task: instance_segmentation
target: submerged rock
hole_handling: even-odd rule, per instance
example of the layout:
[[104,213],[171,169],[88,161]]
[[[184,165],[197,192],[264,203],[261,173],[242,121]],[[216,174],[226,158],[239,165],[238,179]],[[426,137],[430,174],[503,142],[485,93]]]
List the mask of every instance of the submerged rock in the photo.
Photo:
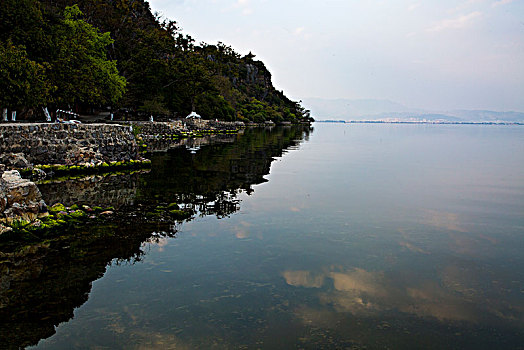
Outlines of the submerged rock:
[[46,178],[47,177],[47,173],[41,169],[37,168],[35,168],[33,169],[32,178],[34,180],[41,180]]

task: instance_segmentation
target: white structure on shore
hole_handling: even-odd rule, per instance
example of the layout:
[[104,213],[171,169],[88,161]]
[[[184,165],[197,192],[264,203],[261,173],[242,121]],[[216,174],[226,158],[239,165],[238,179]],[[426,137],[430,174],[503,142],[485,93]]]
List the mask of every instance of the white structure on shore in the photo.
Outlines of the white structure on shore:
[[51,122],[52,120],[49,112],[47,107],[42,107],[47,122]]
[[194,112],[192,112],[185,118],[188,119],[201,119],[201,116],[200,115],[193,111]]

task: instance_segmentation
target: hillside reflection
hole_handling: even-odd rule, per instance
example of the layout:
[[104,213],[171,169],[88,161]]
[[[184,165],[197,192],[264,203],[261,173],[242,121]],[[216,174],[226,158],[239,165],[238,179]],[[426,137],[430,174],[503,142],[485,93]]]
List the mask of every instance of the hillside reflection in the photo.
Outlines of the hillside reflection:
[[110,264],[135,263],[144,255],[144,242],[162,242],[163,237],[175,237],[180,223],[157,209],[166,204],[175,203],[182,208],[191,208],[193,215],[189,220],[197,216],[214,215],[220,218],[229,216],[240,209],[240,203],[236,196],[243,191],[251,194],[253,185],[264,182],[273,160],[307,139],[312,129],[305,127],[248,129],[233,142],[205,145],[196,153],[191,153],[184,147],[172,149],[168,152],[153,155],[151,172],[86,177],[81,179],[68,179],[40,185],[45,201],[51,203],[101,205],[114,207],[117,214],[111,222],[90,227],[79,228],[42,242],[31,244],[22,241],[15,247],[0,242],[0,343],[14,349],[27,347],[53,335],[57,325],[74,317],[73,310],[87,301],[93,282],[102,277]]
[[202,215],[215,215],[219,217],[224,217],[238,210],[237,194],[243,191],[249,194],[253,192],[252,186],[266,181],[265,175],[269,174],[271,162],[277,157],[281,157],[283,153],[298,146],[301,142],[309,137],[310,129],[303,127],[284,127],[282,128],[248,129],[233,143],[218,143],[202,148],[194,154],[183,148],[172,149],[168,152],[157,155],[153,158],[152,171],[146,176],[140,178],[137,196],[137,202],[144,204],[161,202],[170,203],[174,202],[193,208]]

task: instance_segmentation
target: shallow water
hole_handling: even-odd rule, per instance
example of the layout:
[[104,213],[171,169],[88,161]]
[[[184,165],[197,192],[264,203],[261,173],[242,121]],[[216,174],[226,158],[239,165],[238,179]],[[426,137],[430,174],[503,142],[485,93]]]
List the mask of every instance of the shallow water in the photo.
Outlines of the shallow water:
[[98,232],[98,238],[72,239],[42,247],[16,266],[33,266],[12,278],[11,287],[20,290],[4,299],[2,312],[17,315],[16,322],[1,326],[14,334],[8,341],[24,346],[38,343],[37,349],[77,349],[308,348],[487,348],[522,349],[524,342],[524,129],[520,126],[315,124],[313,132],[293,129],[250,130],[233,141],[207,145],[192,155],[185,147],[154,155],[151,173],[131,175],[126,183],[122,209],[175,202],[195,208],[197,214],[185,223],[166,222],[145,226],[117,223],[112,227],[89,228],[89,237]]

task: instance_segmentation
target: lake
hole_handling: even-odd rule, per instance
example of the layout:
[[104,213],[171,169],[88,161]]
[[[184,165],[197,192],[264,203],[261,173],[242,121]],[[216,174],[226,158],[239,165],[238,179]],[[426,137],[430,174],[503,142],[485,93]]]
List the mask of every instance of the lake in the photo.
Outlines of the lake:
[[[0,294],[1,332],[4,344],[33,349],[287,349],[291,348],[404,349],[524,349],[524,126],[352,124],[314,123],[313,128],[281,127],[247,130],[242,134],[202,143],[195,152],[183,147],[152,155],[152,171],[43,184],[41,188],[46,202],[101,201],[129,214],[106,224],[83,228],[59,239],[27,248],[24,254],[4,258]],[[194,210],[194,215],[186,221],[168,220],[157,212],[171,203]]]

